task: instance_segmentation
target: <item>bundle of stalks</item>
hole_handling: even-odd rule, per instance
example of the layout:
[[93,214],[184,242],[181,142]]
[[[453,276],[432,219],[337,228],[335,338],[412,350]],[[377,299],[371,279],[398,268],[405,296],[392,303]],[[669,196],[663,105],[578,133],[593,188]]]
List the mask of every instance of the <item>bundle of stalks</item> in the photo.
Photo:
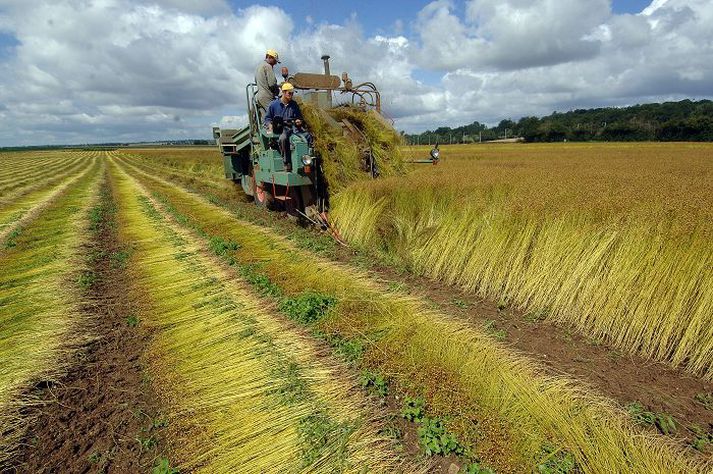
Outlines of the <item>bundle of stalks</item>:
[[339,122],[346,118],[363,133],[376,161],[381,176],[390,176],[400,174],[405,170],[399,147],[402,143],[400,135],[377,112],[364,110],[351,106],[341,106],[326,110],[320,109],[309,103],[303,102],[299,105],[313,137],[316,150],[323,160],[324,173],[332,194],[337,194],[350,184],[370,177],[363,170],[359,145],[344,134]]

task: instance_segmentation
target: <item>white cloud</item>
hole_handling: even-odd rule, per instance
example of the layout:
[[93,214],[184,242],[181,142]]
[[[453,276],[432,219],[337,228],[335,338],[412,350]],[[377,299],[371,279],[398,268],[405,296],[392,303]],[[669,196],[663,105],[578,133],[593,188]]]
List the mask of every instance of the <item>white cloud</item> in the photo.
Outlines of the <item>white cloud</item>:
[[713,4],[708,0],[656,0],[638,15],[616,15],[611,12],[609,0],[472,0],[461,6],[446,0],[434,1],[421,10],[408,35],[399,19],[393,34],[367,35],[355,16],[340,24],[304,22],[310,11],[301,11],[298,30],[288,13],[277,7],[253,6],[232,12],[225,1],[156,0],[150,3],[127,0],[65,0],[45,1],[3,0],[0,12],[0,30],[18,40],[10,56],[0,56],[0,145],[36,144],[38,135],[53,143],[209,137],[211,123],[238,126],[246,123],[244,89],[267,48],[275,48],[290,71],[322,71],[321,54],[330,53],[332,74],[348,71],[355,82],[374,81],[381,91],[385,114],[395,119],[397,127],[414,130],[479,121],[493,123],[503,118],[593,106],[624,104],[687,97],[713,97],[713,44],[709,38],[713,25]]

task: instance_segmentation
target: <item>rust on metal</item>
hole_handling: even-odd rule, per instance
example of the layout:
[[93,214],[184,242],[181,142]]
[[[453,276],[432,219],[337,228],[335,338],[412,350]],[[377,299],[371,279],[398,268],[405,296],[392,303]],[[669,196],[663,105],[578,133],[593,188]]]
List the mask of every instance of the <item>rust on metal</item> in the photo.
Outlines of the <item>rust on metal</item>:
[[297,73],[289,80],[296,89],[311,89],[334,90],[340,89],[341,79],[335,75],[329,75],[310,73]]

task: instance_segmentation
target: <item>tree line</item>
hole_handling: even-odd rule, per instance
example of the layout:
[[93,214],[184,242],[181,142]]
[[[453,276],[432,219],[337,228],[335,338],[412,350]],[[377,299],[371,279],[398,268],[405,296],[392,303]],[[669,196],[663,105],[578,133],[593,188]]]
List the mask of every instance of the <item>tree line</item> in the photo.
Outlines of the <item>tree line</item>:
[[579,109],[563,113],[554,112],[550,115],[540,118],[532,116],[521,117],[517,122],[509,119],[502,120],[497,126],[489,127],[476,121],[471,124],[454,128],[442,127],[417,134],[403,134],[409,144],[458,143],[469,143],[507,138],[519,137],[528,142],[585,141],[713,141],[713,101],[708,100],[692,101],[687,99],[683,101],[646,104],[620,108]]

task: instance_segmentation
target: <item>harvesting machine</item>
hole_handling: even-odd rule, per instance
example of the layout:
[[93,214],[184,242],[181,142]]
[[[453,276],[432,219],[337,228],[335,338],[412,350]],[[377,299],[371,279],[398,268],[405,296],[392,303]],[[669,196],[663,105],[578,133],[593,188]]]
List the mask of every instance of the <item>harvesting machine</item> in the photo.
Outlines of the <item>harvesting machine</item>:
[[[257,87],[255,83],[249,83],[245,88],[248,112],[248,125],[241,129],[222,129],[213,126],[213,134],[223,158],[225,177],[239,183],[246,194],[253,197],[256,205],[270,209],[282,208],[300,215],[313,223],[323,227],[327,225],[326,213],[329,205],[328,185],[323,174],[322,160],[329,157],[318,156],[305,138],[299,134],[292,134],[290,138],[292,171],[286,171],[278,144],[282,123],[273,123],[273,132],[269,132],[263,127],[256,99]],[[340,77],[330,74],[329,55],[321,58],[324,63],[324,73],[297,73],[290,76],[283,67],[283,80],[291,83],[296,90],[302,91],[301,100],[323,110],[331,109],[333,93],[346,97],[346,102],[366,110],[373,110],[381,114],[381,95],[372,81],[354,84],[346,71]],[[342,129],[345,136],[356,143],[361,154],[361,165],[365,175],[375,179],[379,174],[378,165],[362,130],[347,119],[336,121],[324,112],[321,116],[333,126]],[[437,146],[425,162],[434,163],[439,159]]]

